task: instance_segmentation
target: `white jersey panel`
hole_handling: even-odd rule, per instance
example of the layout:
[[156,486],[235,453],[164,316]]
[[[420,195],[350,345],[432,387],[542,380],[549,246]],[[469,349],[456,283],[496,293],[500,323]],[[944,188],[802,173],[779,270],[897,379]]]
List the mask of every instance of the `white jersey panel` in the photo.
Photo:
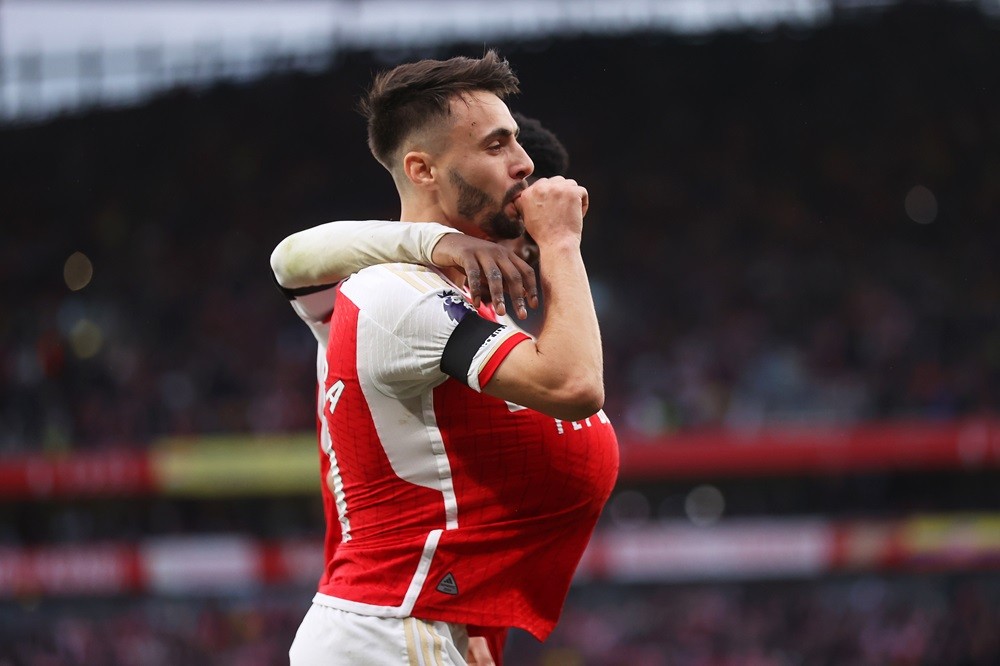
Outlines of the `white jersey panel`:
[[298,316],[307,324],[321,348],[325,349],[329,336],[329,319],[335,305],[336,293],[336,284],[327,289],[314,293],[297,297],[290,301],[291,306]]
[[359,307],[357,367],[360,386],[367,402],[378,437],[395,474],[406,481],[442,492],[448,529],[457,526],[457,502],[454,495],[450,466],[434,413],[432,388],[448,378],[440,369],[440,355],[456,323],[449,319],[442,304],[441,292],[454,292],[455,287],[430,270],[410,265],[392,265],[367,268],[343,284],[342,293]]
[[434,270],[411,264],[388,264],[365,269],[344,282],[341,291],[359,307],[359,358],[359,366],[364,366],[375,386],[388,396],[399,399],[417,396],[444,381],[448,376],[439,368],[443,351],[459,320],[452,309],[457,307],[472,310],[457,287]]

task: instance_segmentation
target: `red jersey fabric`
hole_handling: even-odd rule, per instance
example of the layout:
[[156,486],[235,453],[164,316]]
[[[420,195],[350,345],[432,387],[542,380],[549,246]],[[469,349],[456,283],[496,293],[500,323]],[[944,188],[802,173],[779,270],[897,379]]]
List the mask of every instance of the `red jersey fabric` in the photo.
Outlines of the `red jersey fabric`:
[[456,289],[431,270],[415,267],[367,268],[342,286],[330,325],[330,341],[319,368],[322,376],[320,452],[323,483],[327,519],[326,565],[315,602],[355,612],[390,617],[412,617],[478,626],[494,648],[501,647],[506,627],[519,627],[544,640],[556,624],[573,575],[618,473],[618,450],[614,430],[602,411],[580,422],[565,422],[477,392],[524,334],[487,324],[483,342],[470,354],[466,377],[447,376],[440,369],[442,351],[463,318],[480,315],[455,311]]

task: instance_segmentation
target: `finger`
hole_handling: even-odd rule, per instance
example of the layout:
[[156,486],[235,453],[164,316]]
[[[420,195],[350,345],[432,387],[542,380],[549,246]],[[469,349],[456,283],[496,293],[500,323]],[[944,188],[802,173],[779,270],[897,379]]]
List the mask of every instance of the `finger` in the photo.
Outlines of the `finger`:
[[582,205],[582,210],[584,217],[588,211],[589,205],[589,194],[586,189],[581,187],[580,190],[582,191],[581,195]]
[[[533,267],[525,257],[513,253],[510,255],[512,266],[510,270],[514,271],[508,278],[509,283],[517,285],[516,294],[514,289],[508,290],[512,297],[520,297],[530,308],[537,308],[539,303],[538,296],[537,276]],[[531,248],[537,249],[532,239],[529,244],[524,246],[521,250],[529,257],[535,254]]]
[[481,292],[482,284],[480,268],[477,262],[470,261],[464,265],[464,270],[466,274],[468,288],[473,301],[473,306],[477,308],[481,305]]
[[526,261],[518,257],[520,263],[518,266],[524,282],[524,290],[528,305],[533,309],[539,306],[537,278],[534,268]]
[[535,286],[535,276],[532,267],[515,254],[511,252],[508,262],[501,264],[508,290],[517,317],[522,320],[527,318],[527,304],[529,300],[533,300],[532,308],[537,305],[537,290]]
[[524,286],[522,276],[519,267],[514,263],[520,261],[515,253],[510,252],[501,257],[498,262],[498,266],[503,276],[506,292],[510,295],[512,303],[514,303],[516,309],[516,302],[524,302]]
[[[505,314],[505,304],[503,290],[503,279],[504,275],[500,268],[491,259],[481,261],[486,271],[486,279],[488,284],[488,288],[495,311],[501,316]],[[486,266],[487,263],[491,265]]]

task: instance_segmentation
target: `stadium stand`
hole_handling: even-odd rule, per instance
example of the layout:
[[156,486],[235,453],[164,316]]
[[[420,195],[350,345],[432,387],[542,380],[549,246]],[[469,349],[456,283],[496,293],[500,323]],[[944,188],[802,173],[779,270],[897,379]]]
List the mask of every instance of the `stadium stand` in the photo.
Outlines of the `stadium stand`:
[[[517,633],[507,655],[512,664],[991,664],[1000,659],[1000,494],[1000,299],[998,193],[1000,122],[1000,26],[960,3],[941,7],[916,4],[806,32],[792,30],[683,39],[657,34],[503,45],[526,89],[514,106],[553,127],[571,151],[571,171],[592,193],[585,248],[604,331],[610,416],[622,435],[623,472],[556,633],[544,647]],[[33,127],[0,129],[0,199],[3,203],[0,313],[0,664],[280,664],[318,576],[319,503],[312,428],[314,342],[270,283],[266,256],[278,240],[298,228],[336,218],[391,217],[397,207],[390,182],[367,152],[353,100],[373,69],[402,54],[352,53],[321,74],[282,74],[250,85],[174,91],[138,108],[67,117]]]

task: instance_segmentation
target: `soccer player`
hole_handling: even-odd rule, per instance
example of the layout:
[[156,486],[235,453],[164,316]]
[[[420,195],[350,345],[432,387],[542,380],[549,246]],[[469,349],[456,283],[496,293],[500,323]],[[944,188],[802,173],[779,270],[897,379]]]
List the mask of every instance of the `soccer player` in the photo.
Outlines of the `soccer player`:
[[401,659],[463,663],[469,627],[521,627],[544,639],[556,622],[573,572],[617,473],[617,447],[612,428],[599,410],[603,397],[600,337],[579,248],[587,191],[561,177],[524,185],[533,165],[516,140],[517,127],[501,98],[518,87],[506,63],[491,52],[479,60],[420,61],[379,75],[365,100],[372,151],[395,178],[405,221],[439,221],[462,231],[493,239],[519,236],[526,227],[536,240],[544,267],[545,312],[538,340],[493,321],[489,309],[476,310],[460,289],[461,273],[400,264],[365,268],[339,287],[323,371],[322,418],[323,464],[333,489],[330,529],[340,533],[317,594],[290,650],[292,664],[379,664]]
[[[458,269],[468,274],[472,295],[497,304],[502,315],[506,312],[500,295],[508,285],[520,319],[525,319],[524,303],[537,298],[534,273],[530,267],[538,261],[538,246],[528,234],[491,243],[463,235],[455,229],[434,223],[402,223],[369,220],[332,222],[294,233],[277,246],[271,257],[272,269],[279,288],[317,334],[320,344],[325,347],[329,334],[326,324],[332,311],[336,284],[361,268],[383,263],[413,263]],[[518,141],[533,161],[534,170],[529,180],[565,175],[569,165],[568,152],[557,136],[537,119],[514,112],[513,117],[518,127]],[[527,263],[527,267],[516,261],[515,256]],[[489,276],[488,282],[482,282],[481,276]]]
[[[344,221],[325,224],[293,234],[276,248],[272,256],[273,271],[280,288],[316,335],[323,358],[329,336],[329,320],[333,310],[336,284],[351,274],[370,265],[398,262],[421,262],[422,257],[435,257],[442,265],[462,269],[467,266],[481,267],[481,274],[486,274],[495,262],[498,247],[490,242],[465,236],[442,225],[419,223],[389,223],[377,221]],[[529,180],[565,174],[568,169],[568,153],[558,137],[537,120],[515,112],[513,116],[518,126],[518,141],[533,160],[534,170]],[[478,628],[479,636],[470,635],[467,659],[472,665],[487,666],[501,663],[506,630],[494,628]],[[538,261],[538,247],[527,233],[518,238],[497,243],[532,266]],[[329,531],[326,542],[327,562],[339,543],[340,531]],[[534,292],[533,276],[524,269],[516,269],[524,271],[519,284],[531,283],[530,289]],[[484,301],[492,301],[492,295],[485,288],[482,295]],[[501,319],[508,325],[518,325],[509,316]],[[290,289],[287,285],[304,285],[310,282],[317,283]],[[324,496],[333,490],[323,487]]]

